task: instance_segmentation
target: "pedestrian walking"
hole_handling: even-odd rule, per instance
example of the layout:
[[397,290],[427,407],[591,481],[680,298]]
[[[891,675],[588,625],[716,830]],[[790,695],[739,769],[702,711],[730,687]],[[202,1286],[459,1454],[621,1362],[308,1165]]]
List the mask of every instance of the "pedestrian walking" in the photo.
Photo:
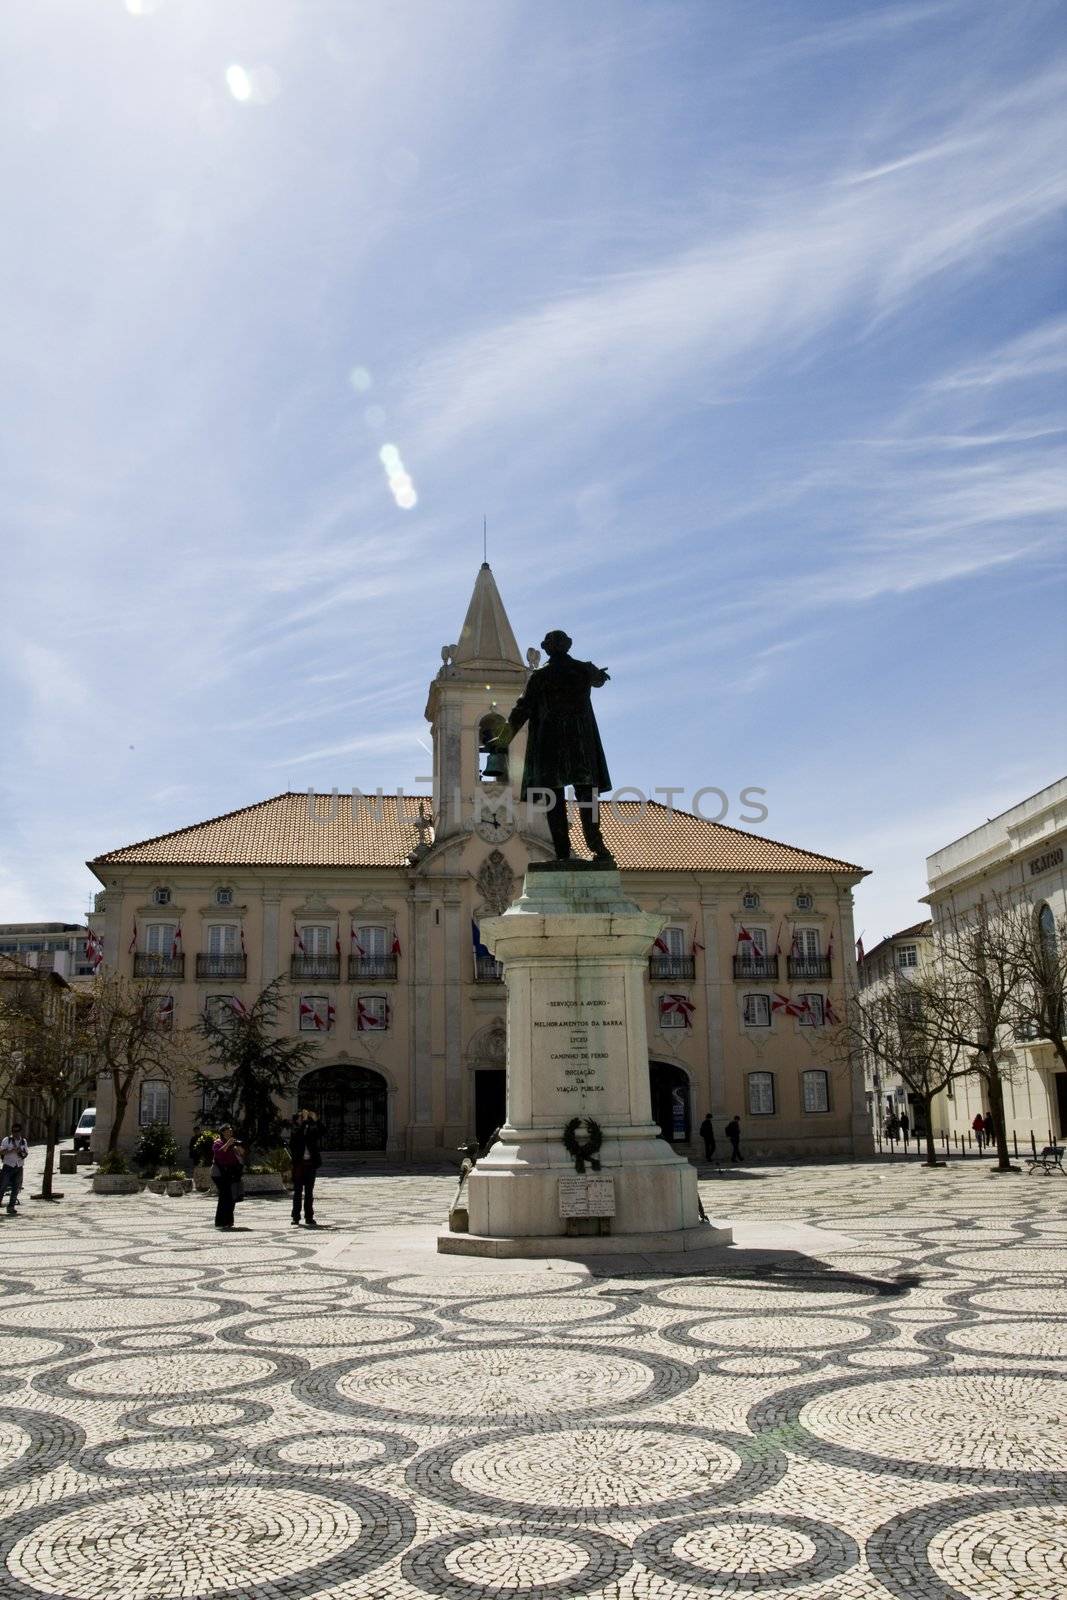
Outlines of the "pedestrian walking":
[[743,1160],[740,1149],[740,1123],[739,1116],[735,1115],[733,1119],[725,1126],[725,1132],[731,1144],[732,1155],[731,1162],[739,1162]]
[[995,1128],[992,1116],[987,1111],[983,1118],[983,1128],[985,1144],[990,1148],[995,1141]]
[[212,1156],[211,1178],[217,1189],[218,1197],[214,1227],[227,1230],[234,1228],[234,1204],[239,1197],[239,1184],[243,1174],[244,1148],[237,1140],[232,1125],[223,1125],[213,1145]]
[[297,1113],[293,1120],[290,1142],[293,1190],[292,1209],[292,1226],[300,1225],[302,1207],[305,1227],[319,1226],[314,1217],[314,1189],[317,1172],[321,1164],[321,1129],[316,1114],[309,1109]]
[[981,1153],[985,1137],[985,1124],[982,1112],[978,1112],[972,1122],[972,1128],[979,1153]]
[[884,1127],[885,1136],[891,1147],[891,1153],[895,1155],[896,1142],[900,1136],[900,1123],[895,1113],[890,1112],[886,1119]]
[[11,1191],[6,1213],[10,1216],[15,1216],[18,1197],[22,1185],[24,1164],[28,1154],[28,1144],[23,1136],[21,1124],[15,1121],[10,1131],[0,1142],[0,1205],[5,1193]]
[[903,1144],[905,1153],[907,1153],[909,1148],[910,1126],[910,1122],[906,1112],[902,1112],[899,1118],[899,1129]]
[[711,1163],[714,1156],[716,1143],[710,1111],[704,1118],[699,1128],[699,1134],[703,1142],[706,1163]]

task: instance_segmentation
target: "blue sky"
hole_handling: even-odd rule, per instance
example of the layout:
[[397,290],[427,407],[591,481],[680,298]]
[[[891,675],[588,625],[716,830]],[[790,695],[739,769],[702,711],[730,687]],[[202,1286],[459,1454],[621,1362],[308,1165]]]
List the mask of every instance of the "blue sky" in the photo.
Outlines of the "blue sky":
[[[873,867],[856,909],[868,942],[914,919],[926,854],[1061,775],[1065,747],[1062,559],[1067,321],[1062,275],[1067,32],[1059,5],[818,3],[445,0],[10,0],[0,21],[0,143],[7,242],[0,264],[5,321],[0,490],[5,545],[2,919],[79,916],[92,886],[87,856],[292,788],[411,787],[426,767],[425,687],[462,618],[489,522],[490,558],[521,646],[562,625],[613,677],[597,702],[615,784],[766,788],[766,833]],[[397,450],[418,502],[398,505],[378,452]]]

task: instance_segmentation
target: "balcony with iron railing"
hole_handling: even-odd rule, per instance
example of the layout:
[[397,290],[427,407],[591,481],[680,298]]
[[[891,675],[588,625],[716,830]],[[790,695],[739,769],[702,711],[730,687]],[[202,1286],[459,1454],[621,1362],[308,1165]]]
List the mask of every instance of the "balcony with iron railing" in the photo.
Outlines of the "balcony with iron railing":
[[151,978],[184,979],[185,954],[157,954],[138,951],[134,953],[134,978]]
[[340,977],[340,956],[336,954],[294,954],[291,958],[291,979],[296,980],[314,979],[338,981]]
[[475,956],[475,981],[480,983],[501,982],[503,977],[503,964],[489,956]]
[[664,955],[656,953],[649,958],[649,976],[652,981],[671,980],[693,980],[695,976],[695,959],[693,955],[685,956]]
[[196,975],[198,979],[230,978],[244,981],[247,975],[247,955],[241,951],[236,953],[198,953],[196,957]]
[[358,956],[350,955],[348,961],[348,976],[350,980],[394,981],[397,977],[397,956],[392,954]]
[[828,981],[831,977],[831,959],[829,955],[795,957],[791,955],[787,958],[788,976],[789,981],[819,980]]
[[747,955],[735,955],[733,959],[733,976],[735,980],[764,981],[777,981],[779,974],[779,960],[777,956],[754,957]]

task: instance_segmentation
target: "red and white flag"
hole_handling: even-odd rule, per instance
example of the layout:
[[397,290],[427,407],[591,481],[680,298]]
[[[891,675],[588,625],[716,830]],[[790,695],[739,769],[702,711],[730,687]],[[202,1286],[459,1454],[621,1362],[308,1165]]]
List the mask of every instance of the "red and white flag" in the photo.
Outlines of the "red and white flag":
[[242,956],[247,954],[243,924],[240,928],[240,949]]
[[806,996],[802,996],[796,1004],[796,1015],[802,1019],[807,1018],[814,1022],[815,1018],[810,1002]]
[[388,1007],[383,1015],[379,1015],[367,1009],[362,1000],[357,1000],[357,1031],[369,1031],[387,1027]]
[[332,1031],[335,1022],[336,1012],[334,1004],[328,1001],[327,1006],[327,1018],[326,1025],[327,1031]]
[[678,994],[665,994],[660,997],[660,1016],[680,1015],[686,1028],[692,1028],[692,1017],[695,1011],[695,1006],[686,996]]
[[314,1019],[315,1015],[314,1007],[306,1000],[302,998],[299,1003],[299,1015],[302,1026],[306,1019]]
[[179,923],[176,928],[172,941],[171,954],[172,959],[176,959],[183,955],[183,940],[181,923]]
[[247,1018],[249,1014],[246,1007],[239,997],[231,996],[229,1002],[231,1008],[235,1015],[242,1019]]
[[660,953],[669,956],[670,952],[669,947],[662,937],[657,935],[654,941],[653,948]]
[[128,948],[128,953],[133,953],[137,950],[138,934],[136,919],[133,924],[133,928]]
[[294,924],[293,934],[295,951],[300,954],[306,954],[305,948],[299,928]]
[[798,932],[793,931],[790,953],[791,958],[795,960],[802,959],[802,951]]
[[360,942],[357,933],[354,923],[350,924],[350,939],[352,950],[357,957],[362,958],[366,958],[366,951]]
[[752,933],[741,924],[738,929],[737,940],[737,944],[742,945],[747,944],[749,948],[748,952],[750,955],[755,953],[755,943]]
[[393,956],[400,957],[402,953],[400,941],[398,935],[394,932],[391,948],[391,953]]
[[103,941],[90,929],[86,944],[86,961],[96,970],[103,961]]
[[691,943],[694,956],[698,951],[703,952],[705,948],[704,944],[700,941],[697,935],[697,924],[694,924]]
[[833,1006],[830,997],[826,996],[824,1003],[824,1020],[827,1025],[838,1025],[839,1019]]
[[775,992],[771,1007],[772,1013],[780,1012],[786,1016],[795,1018],[801,1015],[801,1009],[792,999]]
[[833,954],[834,940],[834,934],[832,928],[829,935],[827,951],[827,960],[831,959]]
[[778,958],[781,954],[781,944],[780,942],[783,923],[779,922],[775,943],[775,957]]
[[174,1007],[173,996],[165,995],[159,998],[157,1013],[157,1027],[163,1031],[167,1030],[173,1025]]
[[865,954],[862,935],[857,939],[856,946],[856,958],[858,963],[862,963],[865,958]]
[[339,934],[335,938],[335,952],[339,959],[342,952],[340,939]]

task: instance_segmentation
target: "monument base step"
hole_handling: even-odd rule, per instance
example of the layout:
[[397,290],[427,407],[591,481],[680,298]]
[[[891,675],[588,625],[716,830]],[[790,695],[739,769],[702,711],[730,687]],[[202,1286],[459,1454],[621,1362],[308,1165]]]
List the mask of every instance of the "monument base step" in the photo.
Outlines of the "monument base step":
[[689,1252],[730,1245],[734,1241],[732,1228],[702,1224],[691,1228],[654,1233],[636,1233],[601,1235],[492,1237],[462,1233],[442,1232],[437,1236],[438,1253],[503,1258],[545,1258],[580,1259],[592,1255],[634,1255]]

